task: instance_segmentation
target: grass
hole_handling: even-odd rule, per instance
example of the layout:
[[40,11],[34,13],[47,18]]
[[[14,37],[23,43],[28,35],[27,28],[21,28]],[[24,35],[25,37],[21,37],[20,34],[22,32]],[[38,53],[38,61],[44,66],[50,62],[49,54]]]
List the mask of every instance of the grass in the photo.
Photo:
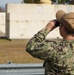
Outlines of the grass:
[[6,39],[0,39],[0,64],[5,64],[9,62],[18,63],[37,63],[44,62],[42,60],[32,57],[31,55],[26,52],[25,48],[28,41],[29,40],[24,39],[26,40],[14,40],[10,41]]

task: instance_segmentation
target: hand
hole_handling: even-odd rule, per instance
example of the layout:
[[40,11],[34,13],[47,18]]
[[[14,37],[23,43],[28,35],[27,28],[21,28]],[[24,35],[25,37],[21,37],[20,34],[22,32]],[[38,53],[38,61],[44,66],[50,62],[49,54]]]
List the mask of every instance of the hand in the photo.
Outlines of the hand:
[[57,27],[58,25],[59,27],[59,22],[55,19],[56,20],[51,20],[46,26],[46,28],[50,31]]

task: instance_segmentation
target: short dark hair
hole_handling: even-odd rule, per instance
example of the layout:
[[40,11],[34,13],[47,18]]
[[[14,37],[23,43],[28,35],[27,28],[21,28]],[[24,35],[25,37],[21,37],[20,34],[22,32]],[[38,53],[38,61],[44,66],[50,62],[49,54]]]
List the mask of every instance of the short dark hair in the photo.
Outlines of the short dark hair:
[[65,28],[65,29],[68,34],[74,35],[74,32],[71,31]]

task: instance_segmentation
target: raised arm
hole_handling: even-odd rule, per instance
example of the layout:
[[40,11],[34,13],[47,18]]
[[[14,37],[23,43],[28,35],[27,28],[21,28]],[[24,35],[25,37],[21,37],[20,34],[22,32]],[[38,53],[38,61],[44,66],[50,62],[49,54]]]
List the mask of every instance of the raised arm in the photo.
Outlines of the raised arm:
[[54,49],[56,45],[56,43],[57,42],[53,41],[46,40],[46,37],[50,31],[52,31],[55,27],[56,29],[55,22],[56,24],[56,20],[53,20],[51,21],[45,26],[46,27],[41,30],[31,38],[29,42],[26,47],[26,51],[32,55],[33,56],[40,59],[46,60],[47,58],[47,60],[53,56],[55,50]]

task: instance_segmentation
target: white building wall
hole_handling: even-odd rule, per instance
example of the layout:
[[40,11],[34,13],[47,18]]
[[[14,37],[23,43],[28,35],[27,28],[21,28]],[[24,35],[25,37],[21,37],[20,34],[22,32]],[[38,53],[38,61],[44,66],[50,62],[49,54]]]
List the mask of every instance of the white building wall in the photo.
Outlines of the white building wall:
[[0,36],[4,36],[5,34],[5,14],[6,13],[2,12],[0,14]]
[[[6,31],[6,36],[10,39],[23,39],[30,38],[41,29],[45,27],[48,22],[53,19],[55,19],[55,15],[58,10],[61,10],[59,9],[66,11],[64,12],[69,12],[74,11],[74,6],[72,5],[57,5],[43,4],[7,4],[6,7],[7,11],[5,12],[8,14],[6,20],[7,18]],[[59,35],[59,30],[58,28],[56,29],[50,33],[47,37],[48,38],[57,38],[57,37],[61,38],[60,33]]]

